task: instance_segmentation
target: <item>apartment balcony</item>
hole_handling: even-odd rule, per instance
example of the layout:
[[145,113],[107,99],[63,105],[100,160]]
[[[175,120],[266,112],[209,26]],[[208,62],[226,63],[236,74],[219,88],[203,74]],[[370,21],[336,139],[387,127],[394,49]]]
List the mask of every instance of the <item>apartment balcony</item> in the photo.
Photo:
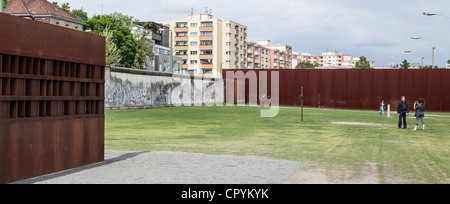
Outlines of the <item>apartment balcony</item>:
[[180,58],[183,59],[188,59],[188,55],[175,55],[175,56]]
[[188,36],[184,36],[180,37],[176,37],[175,36],[174,41],[188,41]]
[[199,40],[212,40],[215,38],[212,36],[201,36],[200,35]]
[[182,68],[184,69],[188,69],[188,64],[182,64]]
[[186,32],[190,29],[187,27],[175,27],[174,30],[175,32],[179,32],[184,31]]
[[174,49],[177,50],[188,50],[188,46],[174,46]]
[[213,59],[213,55],[199,55],[199,58],[202,59]]
[[214,31],[214,27],[199,27],[199,30],[202,31]]
[[201,66],[199,67],[204,68],[213,68],[213,64],[212,63],[210,64],[201,64]]
[[212,45],[200,45],[199,48],[201,50],[212,50],[214,46]]

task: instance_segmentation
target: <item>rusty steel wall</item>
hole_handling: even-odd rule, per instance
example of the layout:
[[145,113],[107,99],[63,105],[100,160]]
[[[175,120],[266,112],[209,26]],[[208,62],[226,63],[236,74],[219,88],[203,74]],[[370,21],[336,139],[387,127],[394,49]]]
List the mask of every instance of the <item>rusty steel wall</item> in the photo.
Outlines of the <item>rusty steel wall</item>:
[[[254,71],[259,78],[259,72],[269,72],[278,71],[280,74],[280,106],[300,106],[299,98],[302,85],[304,88],[304,105],[307,107],[319,107],[319,101],[321,108],[346,109],[373,110],[378,110],[380,102],[384,100],[385,104],[391,104],[391,110],[395,110],[398,102],[401,96],[406,96],[410,106],[411,111],[413,111],[413,102],[422,96],[426,101],[426,111],[437,112],[450,112],[450,75],[450,70],[443,69],[401,70],[358,70],[354,69],[348,70],[324,70],[302,69],[300,70],[223,70],[224,84],[226,89],[227,71],[237,72],[242,71],[245,73]],[[249,80],[246,79],[245,98],[247,104],[249,101]],[[224,90],[226,94],[233,94],[238,95],[236,87],[235,90]],[[268,90],[270,88],[270,73],[269,76]]]
[[104,99],[105,41],[103,37],[52,25],[12,16],[0,13],[0,167],[0,183],[6,183],[103,161],[104,157]]

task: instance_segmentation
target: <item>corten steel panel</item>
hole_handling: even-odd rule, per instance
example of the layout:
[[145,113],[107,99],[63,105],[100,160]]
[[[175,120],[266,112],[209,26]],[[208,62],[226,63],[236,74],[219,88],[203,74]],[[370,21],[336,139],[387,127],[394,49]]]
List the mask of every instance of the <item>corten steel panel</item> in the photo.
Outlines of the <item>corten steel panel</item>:
[[[56,60],[67,61],[105,66],[105,60],[104,37],[99,36],[79,31],[72,30],[53,25],[30,20],[9,15],[0,13],[0,53],[7,54],[34,57]],[[60,45],[65,43],[65,47]]]
[[347,81],[347,74],[344,72],[339,72],[339,70],[333,70],[334,82],[333,92],[336,93],[338,93],[335,98],[336,107],[339,108],[347,108],[346,102],[347,98],[347,94],[348,92],[346,91]]
[[[396,106],[401,96],[406,96],[409,103],[411,111],[413,111],[413,102],[420,97],[426,98],[426,111],[441,112],[450,112],[450,91],[444,87],[450,87],[450,70],[344,70],[306,70],[244,70],[244,72],[253,71],[257,73],[263,71],[276,71],[280,72],[280,106],[299,106],[300,87],[304,85],[304,93],[305,97],[304,104],[307,107],[318,107],[318,96],[320,93],[320,106],[326,108],[352,109],[373,110],[378,110],[381,101],[391,105],[391,110],[396,110]],[[243,71],[241,70],[226,70],[229,71]],[[223,82],[226,83],[226,77]],[[270,85],[268,87],[270,91]]]
[[103,37],[21,18],[0,14],[0,72],[0,183],[5,183],[68,169],[97,162],[104,161],[104,85],[105,41]]
[[59,171],[93,163],[104,160],[103,152],[104,119],[101,117],[92,117],[85,119],[72,119],[50,120],[44,123],[37,121],[10,123],[0,123],[3,135],[0,141],[0,154],[6,156],[0,156],[0,184]]

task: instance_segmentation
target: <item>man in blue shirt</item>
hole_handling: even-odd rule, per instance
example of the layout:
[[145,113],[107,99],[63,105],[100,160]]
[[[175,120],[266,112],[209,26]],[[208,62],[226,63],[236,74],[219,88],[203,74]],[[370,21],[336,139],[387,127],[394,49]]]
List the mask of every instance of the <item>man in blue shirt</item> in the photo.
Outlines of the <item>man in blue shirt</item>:
[[402,125],[402,121],[403,121],[403,125],[404,129],[407,129],[406,116],[409,115],[409,106],[406,100],[405,96],[402,96],[400,101],[397,106],[397,111],[399,118],[398,128],[401,129]]

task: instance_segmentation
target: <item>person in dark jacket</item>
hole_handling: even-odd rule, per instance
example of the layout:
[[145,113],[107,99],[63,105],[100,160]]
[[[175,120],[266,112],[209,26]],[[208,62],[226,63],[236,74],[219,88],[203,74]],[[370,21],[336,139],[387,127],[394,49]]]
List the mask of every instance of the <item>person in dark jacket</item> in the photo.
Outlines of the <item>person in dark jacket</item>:
[[416,112],[415,114],[416,118],[416,124],[414,129],[412,130],[416,131],[418,127],[419,122],[419,118],[421,120],[423,127],[423,131],[425,131],[424,113],[425,102],[423,98],[419,98],[417,102],[415,102],[414,107],[414,108]]
[[399,118],[398,128],[401,129],[402,125],[402,121],[403,121],[403,125],[404,129],[407,129],[406,116],[409,115],[409,106],[406,100],[405,96],[402,96],[400,101],[397,106],[397,111]]

